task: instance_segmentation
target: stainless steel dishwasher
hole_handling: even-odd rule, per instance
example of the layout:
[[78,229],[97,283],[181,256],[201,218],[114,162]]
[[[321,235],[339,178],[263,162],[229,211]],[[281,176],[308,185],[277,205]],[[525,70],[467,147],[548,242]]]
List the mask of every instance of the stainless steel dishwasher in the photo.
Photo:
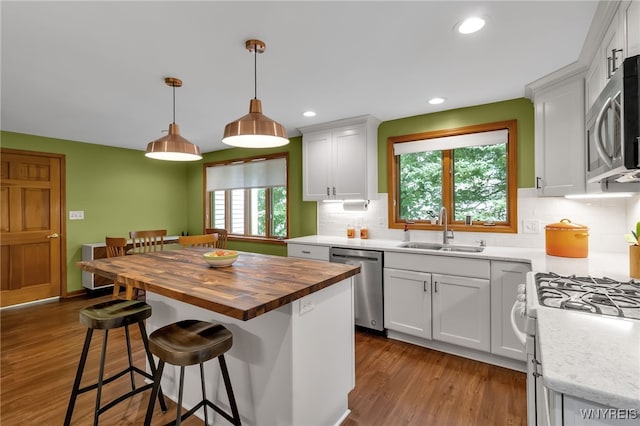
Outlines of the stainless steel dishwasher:
[[330,250],[330,261],[333,262],[361,266],[361,273],[354,276],[355,320],[355,325],[379,331],[384,331],[383,312],[383,252],[379,251],[337,248],[333,247]]

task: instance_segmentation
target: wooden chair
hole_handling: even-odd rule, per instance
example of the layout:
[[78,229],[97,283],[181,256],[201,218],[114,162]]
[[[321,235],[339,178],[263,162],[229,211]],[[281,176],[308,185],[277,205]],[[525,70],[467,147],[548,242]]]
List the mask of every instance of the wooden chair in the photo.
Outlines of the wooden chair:
[[[107,258],[122,256],[126,256],[126,247],[128,243],[126,238],[120,237],[105,237],[106,251]],[[118,299],[119,297],[121,286],[119,283],[114,281],[113,294],[113,299]],[[137,293],[134,295],[137,296]]]
[[162,251],[164,248],[164,238],[167,234],[167,230],[144,230],[140,231],[131,231],[129,234],[133,244],[133,253],[143,253],[155,251]]
[[184,247],[209,247],[214,248],[216,247],[217,237],[215,234],[208,234],[204,235],[182,236],[178,237],[178,243]]
[[228,233],[226,229],[218,228],[208,228],[205,230],[205,234],[217,234],[217,242],[216,240],[215,248],[225,249],[227,241]]

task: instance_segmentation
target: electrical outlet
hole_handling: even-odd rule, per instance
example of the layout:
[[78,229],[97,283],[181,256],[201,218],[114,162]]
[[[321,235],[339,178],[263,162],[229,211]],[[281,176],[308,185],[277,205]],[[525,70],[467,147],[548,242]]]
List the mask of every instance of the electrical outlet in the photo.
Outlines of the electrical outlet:
[[69,211],[69,220],[84,220],[84,211]]
[[536,234],[540,232],[540,224],[538,220],[533,220],[529,219],[531,220],[523,220],[523,233]]
[[312,300],[302,300],[300,304],[300,310],[299,315],[303,315],[311,311],[315,308],[315,305]]

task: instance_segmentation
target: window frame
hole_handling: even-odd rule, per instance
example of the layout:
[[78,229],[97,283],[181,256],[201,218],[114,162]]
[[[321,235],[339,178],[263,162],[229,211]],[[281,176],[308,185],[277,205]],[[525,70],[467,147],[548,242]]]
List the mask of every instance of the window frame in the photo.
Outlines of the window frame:
[[399,167],[399,156],[395,156],[393,148],[395,143],[403,143],[443,137],[469,134],[504,129],[508,129],[507,154],[507,222],[498,222],[492,225],[481,222],[475,222],[471,225],[467,225],[462,221],[453,221],[453,191],[452,150],[443,150],[442,163],[442,194],[443,204],[447,210],[447,216],[448,228],[456,231],[469,232],[486,232],[517,233],[518,228],[517,219],[517,119],[504,121],[412,134],[389,137],[387,141],[388,191],[388,216],[389,228],[402,229],[409,221],[410,229],[425,230],[443,230],[443,226],[436,224],[431,224],[429,218],[414,218],[406,220],[400,218],[399,205],[398,199],[400,182],[398,173]]
[[[211,215],[212,195],[207,190],[207,167],[236,164],[240,162],[248,162],[259,159],[269,160],[281,158],[285,158],[286,168],[286,236],[269,237],[272,227],[270,218],[266,219],[265,229],[268,236],[259,236],[232,234],[229,230],[228,241],[236,241],[257,242],[275,244],[285,244],[285,240],[289,238],[290,224],[290,204],[291,200],[290,189],[289,156],[289,152],[283,152],[264,155],[259,155],[205,163],[203,165],[203,193],[204,229],[211,228]],[[231,197],[230,190],[225,190],[225,229],[230,229],[230,225],[228,222],[230,219]],[[272,215],[271,188],[264,188],[266,192],[265,207],[268,213]],[[249,195],[250,189],[244,188],[245,194],[244,201],[246,210],[251,201]],[[245,223],[245,230],[250,229],[250,225],[249,218],[245,215],[244,219]]]

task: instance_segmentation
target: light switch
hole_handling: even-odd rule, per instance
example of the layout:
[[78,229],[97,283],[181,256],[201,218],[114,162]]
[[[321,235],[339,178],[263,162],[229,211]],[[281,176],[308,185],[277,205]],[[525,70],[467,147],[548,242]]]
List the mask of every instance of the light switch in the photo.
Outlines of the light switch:
[[84,211],[69,211],[69,220],[84,220]]

